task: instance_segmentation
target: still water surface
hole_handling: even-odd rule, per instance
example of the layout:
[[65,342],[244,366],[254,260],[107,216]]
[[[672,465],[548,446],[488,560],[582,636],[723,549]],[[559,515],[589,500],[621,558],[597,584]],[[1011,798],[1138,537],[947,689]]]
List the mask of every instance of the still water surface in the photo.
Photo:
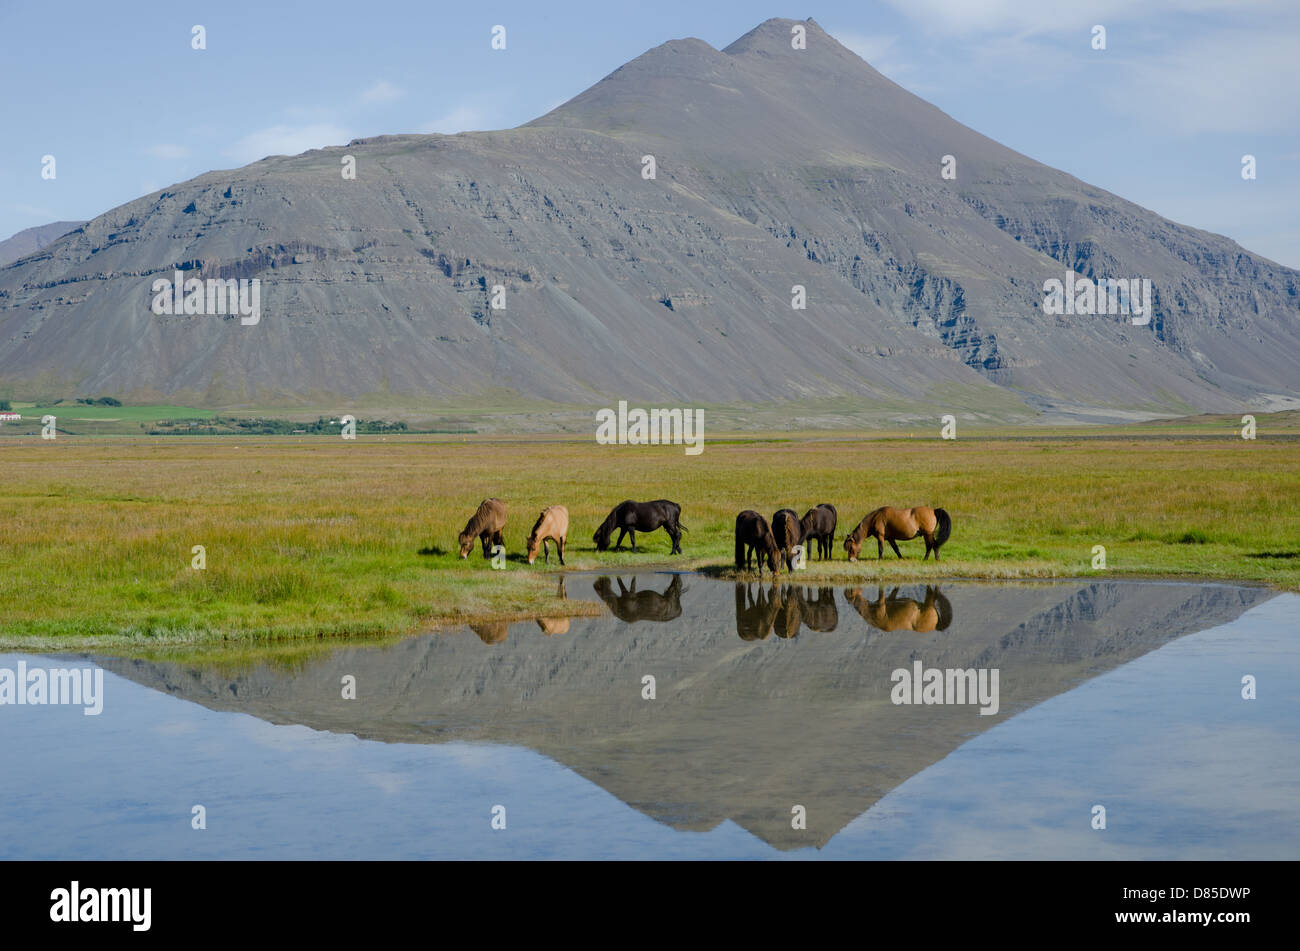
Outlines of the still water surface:
[[[1019,586],[958,583],[893,589],[739,585],[691,575],[654,573],[617,577],[571,574],[563,585],[568,598],[601,599],[609,612],[600,618],[554,617],[412,637],[388,648],[346,646],[294,665],[272,661],[247,667],[59,655],[0,655],[0,668],[98,666],[104,669],[103,713],[90,717],[74,706],[0,706],[0,858],[1292,858],[1300,855],[1300,596],[1226,585],[1085,581]],[[928,668],[998,671],[998,712],[981,716],[979,704],[895,705],[893,673]],[[1242,699],[1242,677],[1257,678],[1257,700]],[[1106,829],[1092,829],[1095,805],[1106,807]],[[192,829],[193,806],[206,810],[206,829]],[[342,698],[344,677],[355,677],[356,700]],[[491,828],[495,806],[504,806],[506,829]],[[806,812],[806,828],[791,827],[796,805]],[[646,676],[654,677],[655,699],[644,698]]]

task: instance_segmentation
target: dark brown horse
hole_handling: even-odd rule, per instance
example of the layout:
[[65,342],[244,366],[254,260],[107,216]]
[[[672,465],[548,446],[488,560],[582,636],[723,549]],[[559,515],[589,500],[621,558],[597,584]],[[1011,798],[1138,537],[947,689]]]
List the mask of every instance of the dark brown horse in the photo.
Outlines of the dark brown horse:
[[951,518],[945,510],[920,506],[909,509],[879,508],[869,513],[845,539],[844,545],[849,561],[856,561],[865,538],[874,537],[878,545],[878,559],[883,557],[883,547],[886,540],[900,559],[903,557],[896,544],[898,540],[910,540],[922,535],[926,544],[925,561],[933,550],[936,561],[939,561],[939,549],[949,538],[952,526]]
[[484,558],[490,558],[490,545],[504,544],[503,531],[506,521],[506,506],[500,499],[490,498],[483,501],[458,537],[460,557],[465,560],[473,548],[475,537],[481,539]]
[[757,587],[757,598],[751,589],[750,584],[737,582],[735,586],[735,600],[737,633],[742,640],[762,640],[770,636],[776,616],[780,608],[780,600],[774,584],[769,591],[760,583]]
[[[837,525],[837,512],[834,506],[828,503],[821,503],[808,511],[800,521],[805,542],[811,539],[817,542],[819,560],[833,557],[833,540]],[[810,559],[812,553],[805,549],[805,557]]]
[[753,557],[757,552],[760,580],[762,575],[763,561],[765,557],[773,575],[778,571],[778,557],[780,549],[766,520],[758,513],[752,510],[744,510],[736,517],[735,540],[735,560],[737,570],[749,570]]
[[671,553],[676,554],[682,551],[680,545],[681,533],[687,529],[680,524],[680,505],[669,500],[661,499],[649,502],[623,501],[612,510],[593,536],[598,551],[604,552],[609,549],[610,539],[615,528],[620,534],[613,550],[619,550],[625,535],[631,535],[632,551],[636,552],[636,531],[649,532],[663,527],[672,540]]
[[778,547],[781,551],[788,571],[794,571],[794,548],[800,545],[803,539],[801,524],[794,510],[786,508],[777,511],[772,518],[771,525],[772,533]]
[[774,631],[779,638],[790,639],[798,635],[803,620],[802,613],[803,603],[795,586],[791,585],[782,585],[779,595],[779,606],[773,623]]
[[794,591],[800,602],[802,622],[812,631],[825,632],[834,632],[838,624],[838,613],[834,589],[829,587],[814,588],[795,588]]

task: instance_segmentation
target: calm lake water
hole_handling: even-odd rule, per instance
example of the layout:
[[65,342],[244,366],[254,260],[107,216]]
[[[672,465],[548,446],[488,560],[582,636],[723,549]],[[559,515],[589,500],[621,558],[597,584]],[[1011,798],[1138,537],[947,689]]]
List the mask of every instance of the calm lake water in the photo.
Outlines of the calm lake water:
[[[0,669],[98,667],[103,669],[103,712],[87,717],[80,706],[0,705],[0,857],[13,859],[214,858],[1293,858],[1300,856],[1300,596],[1226,585],[1084,581],[1018,586],[958,583],[897,589],[739,585],[692,575],[650,573],[623,577],[571,574],[562,585],[569,599],[600,599],[609,611],[600,618],[554,617],[412,637],[389,647],[343,647],[294,664],[273,661],[245,668],[67,655],[0,654]],[[997,672],[997,703],[899,703],[896,671],[914,672],[919,670]],[[1242,699],[1246,676],[1256,678],[1257,699]],[[191,828],[195,805],[205,809],[206,829]],[[1106,828],[1093,829],[1094,806],[1105,808]],[[355,678],[355,699],[344,699],[346,678]]]

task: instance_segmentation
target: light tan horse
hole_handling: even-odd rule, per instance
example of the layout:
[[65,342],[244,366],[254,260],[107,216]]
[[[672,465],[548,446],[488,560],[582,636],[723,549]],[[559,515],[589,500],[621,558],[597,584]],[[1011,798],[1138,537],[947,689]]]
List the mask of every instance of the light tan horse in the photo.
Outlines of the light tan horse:
[[857,561],[863,542],[869,537],[875,537],[878,545],[878,559],[883,557],[884,542],[888,542],[898,557],[903,558],[896,544],[898,540],[910,540],[922,535],[926,544],[925,561],[933,550],[935,560],[939,561],[939,549],[949,538],[953,526],[947,511],[921,506],[901,510],[890,507],[881,507],[869,513],[845,539],[844,546],[849,561]]
[[544,555],[544,562],[549,565],[549,551],[548,542],[554,541],[558,551],[560,564],[565,565],[564,552],[569,526],[569,518],[567,507],[556,505],[546,508],[542,511],[527,540],[527,558],[529,565],[533,564],[540,547]]
[[490,542],[492,546],[504,544],[503,533],[506,521],[506,506],[500,499],[488,498],[483,501],[458,537],[460,559],[466,559],[473,548],[475,537],[481,539],[484,559],[490,557]]
[[924,633],[946,630],[952,620],[952,610],[950,602],[935,586],[927,586],[925,599],[923,603],[910,598],[899,598],[897,586],[886,596],[883,587],[879,587],[877,599],[873,602],[867,599],[859,589],[846,589],[844,593],[846,599],[870,625],[884,631],[904,630]]

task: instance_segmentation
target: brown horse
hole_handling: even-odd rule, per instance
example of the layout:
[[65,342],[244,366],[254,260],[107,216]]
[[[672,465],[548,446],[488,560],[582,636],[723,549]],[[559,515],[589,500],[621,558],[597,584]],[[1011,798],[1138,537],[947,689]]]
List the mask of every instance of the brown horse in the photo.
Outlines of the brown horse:
[[483,501],[458,537],[460,558],[465,559],[473,548],[475,537],[481,540],[484,558],[490,558],[490,545],[504,545],[503,532],[506,521],[506,506],[500,499],[488,498]]
[[494,644],[504,642],[508,635],[508,623],[503,621],[492,621],[488,622],[470,623],[468,627],[486,644]]
[[923,603],[910,598],[898,598],[898,588],[894,588],[887,597],[882,586],[878,590],[878,597],[874,602],[867,599],[859,589],[845,589],[845,598],[870,625],[884,631],[906,630],[923,633],[946,630],[952,622],[952,607],[947,598],[934,586],[927,586],[925,599]]
[[[827,503],[822,503],[809,510],[800,521],[804,540],[814,539],[817,543],[819,561],[833,557],[833,539],[837,524],[837,512],[834,506]],[[805,550],[805,558],[811,558],[811,552]]]
[[545,508],[541,513],[527,540],[527,558],[529,565],[533,564],[540,547],[544,555],[545,564],[549,564],[549,551],[548,542],[554,541],[558,552],[560,564],[565,565],[564,552],[569,524],[568,510],[563,506],[558,505]]
[[783,585],[779,593],[779,605],[773,625],[777,637],[784,639],[791,639],[798,635],[802,621],[802,601],[795,587],[791,585]]
[[936,561],[939,561],[939,549],[949,538],[953,526],[947,511],[920,506],[905,510],[883,507],[870,512],[845,539],[844,545],[849,561],[856,561],[865,538],[874,537],[878,545],[878,559],[883,557],[883,547],[886,540],[900,559],[903,557],[896,544],[897,540],[910,540],[922,535],[926,544],[925,561],[933,550]]
[[737,633],[742,640],[763,640],[770,636],[775,619],[780,608],[780,600],[775,584],[768,592],[760,582],[757,588],[757,598],[748,583],[736,582],[735,587],[735,600]]
[[772,533],[778,547],[781,551],[788,571],[794,571],[794,549],[801,544],[803,537],[802,527],[797,515],[794,510],[786,508],[776,511],[770,523]]
[[780,549],[766,520],[758,513],[752,510],[744,510],[736,517],[735,540],[735,560],[737,570],[749,570],[753,557],[757,552],[760,580],[762,575],[763,558],[765,558],[773,575],[778,571],[778,556]]
[[794,588],[795,595],[799,598],[803,622],[811,631],[826,632],[833,632],[838,624],[838,612],[833,588],[828,587],[812,588]]

